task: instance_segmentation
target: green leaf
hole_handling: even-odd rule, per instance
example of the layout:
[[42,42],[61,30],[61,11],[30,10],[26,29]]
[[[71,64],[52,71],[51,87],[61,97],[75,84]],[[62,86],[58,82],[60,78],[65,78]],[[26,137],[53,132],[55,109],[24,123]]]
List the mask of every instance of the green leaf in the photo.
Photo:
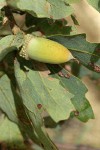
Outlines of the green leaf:
[[20,1],[16,0],[12,1],[11,0],[7,0],[7,3],[12,6],[14,7],[25,11],[26,10],[27,11],[34,16],[38,15],[36,16],[41,17],[49,17],[49,15],[48,12],[49,14],[47,7],[46,9],[47,5],[46,7],[47,3],[47,1],[45,0],[29,0],[31,1],[23,0],[18,0]]
[[[43,123],[39,110],[33,104],[33,110],[34,108],[36,109],[34,110],[35,114],[32,113],[26,110],[28,109],[24,106],[23,106],[21,98],[18,95],[15,91],[13,85],[10,84],[10,82],[9,78],[5,75],[0,79],[0,109],[1,109],[8,115],[9,119],[18,124],[19,127],[24,138],[26,139],[27,137],[27,135],[36,143],[41,146],[41,142],[47,149],[45,150],[50,150],[52,149],[47,148],[49,147],[53,147],[53,150],[58,150],[55,147],[55,146],[51,141],[44,131],[43,127]],[[34,119],[34,123],[32,123],[33,121],[33,117]]]
[[[6,54],[12,51],[13,51],[14,47],[12,47],[10,46],[13,40],[14,36],[12,35],[8,35],[10,36],[7,36],[1,39],[0,42],[0,61],[4,58]],[[10,48],[9,49],[9,47],[10,47]]]
[[59,19],[64,18],[72,14],[73,13],[73,9],[69,6],[65,5],[65,3],[63,1],[59,0],[48,0],[49,4],[50,2],[51,9],[50,16],[54,19]]
[[7,0],[7,3],[12,6],[16,8],[21,9],[21,10],[29,12],[31,15],[36,16],[40,18],[46,18],[44,17],[48,18],[59,19],[64,18],[68,16],[73,13],[73,9],[69,6],[66,5],[65,2],[64,2],[60,0],[34,0],[26,1],[28,0],[18,0],[20,1],[16,0],[12,1],[11,0]]
[[34,136],[34,132],[32,128],[33,128],[30,121],[27,117],[23,106],[22,101],[18,94],[16,92],[14,87],[11,83],[10,79],[8,78],[6,74],[4,75],[0,78],[0,108],[3,112],[7,113],[6,114],[9,118],[9,119],[19,125],[19,127],[24,137],[25,135],[25,133],[29,134],[30,138],[35,139],[35,142],[39,143],[35,135]]
[[9,145],[9,148],[14,149],[23,149],[21,148],[25,149],[25,147],[24,143],[23,138],[20,131],[18,127],[15,123],[11,122],[7,117],[2,121],[4,122],[0,123],[0,142],[4,142],[8,147]]
[[10,35],[6,36],[0,40],[0,61],[10,52],[14,50],[18,50],[16,49],[18,48],[22,45],[23,41],[23,34],[20,34],[20,33],[16,35]]
[[50,38],[60,43],[66,47],[72,52],[73,56],[77,58],[82,64],[92,70],[97,71],[95,72],[100,72],[100,44],[92,43],[87,42],[84,35],[74,35],[76,36],[67,37],[55,36],[57,37],[52,37]]
[[[59,35],[75,35],[77,33],[76,28],[75,28],[72,26],[67,26],[67,21],[65,19],[57,20],[54,21],[53,19],[41,18],[37,18],[32,16],[28,14],[26,16],[26,25],[29,26],[33,26],[31,27],[27,30],[27,33],[32,33],[33,35],[35,30],[39,31],[44,35],[48,37],[50,36]],[[34,26],[35,24],[35,28]]]
[[[4,69],[2,68],[4,67],[0,68],[0,78],[5,74],[2,70]],[[0,65],[0,67],[1,67],[1,66]]]
[[22,133],[24,138],[26,139],[26,131],[27,133],[30,137],[35,142],[39,144],[39,140],[38,142],[36,135],[34,134],[34,130],[29,119],[27,117],[23,106],[22,101],[21,99],[15,91],[15,89],[13,85],[11,84],[10,79],[6,76],[8,75],[5,75],[0,78],[0,109],[4,112],[6,113],[10,120],[18,124],[19,127]]
[[[85,97],[85,95],[87,91],[87,89],[80,79],[79,79],[71,74],[66,70],[60,66],[56,65],[48,65],[48,67],[51,71],[52,75],[51,76],[60,80],[61,85],[65,88],[69,90],[68,91],[74,95],[74,96],[71,100],[71,101],[74,106],[76,110],[77,111],[74,111],[75,114],[77,118],[84,122],[88,121],[88,119],[93,119],[94,117],[94,115],[91,107],[88,101]],[[63,75],[63,77],[59,76],[58,73],[60,69]]]
[[[28,71],[26,75],[22,70],[19,70],[19,73],[16,73],[16,77],[20,80],[22,89],[25,89],[21,92],[23,92],[24,100],[25,106],[26,104],[27,109],[34,113],[34,111],[33,106],[35,102],[36,108],[40,103],[43,108],[44,109],[48,112],[51,117],[57,122],[61,120],[67,119],[69,117],[70,113],[74,108],[70,100],[73,96],[72,94],[71,94],[59,84],[59,80],[55,79],[49,78],[49,76],[44,76],[40,73],[42,72],[38,70],[38,65],[37,67],[36,64],[33,66],[34,65],[30,65],[31,68],[34,67],[34,71],[28,68],[27,69]],[[25,94],[27,94],[27,98],[25,98]],[[22,66],[22,61],[21,64]]]
[[8,115],[11,120],[17,123],[18,123],[18,121],[16,109],[14,101],[14,97],[11,89],[10,81],[7,76],[8,75],[3,75],[0,79],[0,109],[1,109]]
[[90,4],[100,12],[100,0],[88,0],[89,4]]
[[11,83],[8,77],[6,76],[8,75],[3,75],[0,79],[0,108],[2,111],[6,113],[6,114],[9,118],[9,119],[17,124],[18,124],[19,127],[22,134],[25,140],[26,138],[27,140],[26,134],[26,132],[28,136],[29,135],[32,140],[38,144],[40,144],[39,141],[34,133],[34,128],[33,128],[31,123],[29,119],[27,117],[22,103],[21,99],[15,91],[15,89],[13,85]]
[[72,3],[76,3],[80,1],[81,0],[62,0],[65,1],[67,3],[71,4]]
[[[34,93],[37,91],[34,91],[34,87],[30,79],[27,79],[27,73],[26,73],[21,69],[19,64],[17,60],[16,59],[15,66],[15,75],[19,86],[20,92],[23,102],[26,113],[29,119],[30,121],[31,119],[31,124],[33,125],[35,132],[36,135],[41,146],[42,147],[46,150],[57,150],[56,146],[53,143],[49,138],[47,134],[44,129],[43,122],[43,120],[41,116],[41,111],[38,107],[36,103],[36,98],[35,100]],[[41,94],[44,95],[44,93]],[[34,78],[33,80],[35,80]]]

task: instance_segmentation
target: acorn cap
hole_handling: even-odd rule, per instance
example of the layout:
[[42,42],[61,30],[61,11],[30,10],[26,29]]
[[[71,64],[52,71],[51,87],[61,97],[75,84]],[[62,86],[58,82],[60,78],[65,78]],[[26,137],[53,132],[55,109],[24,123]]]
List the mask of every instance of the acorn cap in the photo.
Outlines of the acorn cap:
[[30,59],[27,52],[27,48],[28,44],[33,37],[34,39],[34,36],[30,34],[26,34],[28,35],[25,35],[24,40],[24,45],[23,45],[19,54],[19,55],[27,60],[29,60]]

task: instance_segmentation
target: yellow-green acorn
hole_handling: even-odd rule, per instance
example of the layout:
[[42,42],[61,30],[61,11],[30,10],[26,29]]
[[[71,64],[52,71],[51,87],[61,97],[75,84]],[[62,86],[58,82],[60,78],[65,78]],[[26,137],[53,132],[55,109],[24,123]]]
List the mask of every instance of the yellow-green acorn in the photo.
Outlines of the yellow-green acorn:
[[68,49],[62,45],[56,42],[45,38],[32,36],[33,35],[27,35],[25,39],[25,44],[24,44],[20,53],[20,56],[25,57],[27,59],[34,59],[34,60],[46,63],[54,64],[58,64],[63,63],[69,61],[69,60],[74,58]]

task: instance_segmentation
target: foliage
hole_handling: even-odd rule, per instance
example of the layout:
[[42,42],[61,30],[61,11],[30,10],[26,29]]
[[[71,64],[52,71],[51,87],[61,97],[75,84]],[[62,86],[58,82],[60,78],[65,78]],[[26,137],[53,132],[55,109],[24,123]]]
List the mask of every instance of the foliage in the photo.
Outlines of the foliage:
[[[59,124],[60,121],[75,117],[81,121],[86,122],[90,119],[94,118],[93,110],[88,100],[86,99],[85,94],[87,93],[87,89],[81,79],[81,76],[84,76],[84,73],[91,72],[93,78],[98,78],[100,71],[100,43],[90,43],[86,41],[85,34],[78,34],[75,24],[69,25],[65,17],[72,16],[74,11],[70,4],[75,3],[81,0],[13,0],[15,1],[7,0],[1,0],[0,3],[0,109],[5,113],[8,118],[3,118],[0,124],[0,140],[9,143],[13,143],[12,139],[18,141],[18,133],[21,140],[30,139],[43,149],[48,150],[56,150],[58,149],[55,145],[51,140],[46,132],[45,127],[46,124],[52,125],[45,116],[47,116],[54,121],[55,124]],[[21,48],[24,43],[24,34],[31,34],[37,36],[42,36],[58,42],[68,48],[76,59],[79,64],[73,61],[64,64],[56,65],[45,64],[31,60],[26,60],[18,55]],[[25,16],[25,21],[23,27],[17,24],[16,17],[12,14],[16,14],[20,16]],[[95,1],[93,0],[89,0],[89,3],[94,6],[98,10],[100,10],[99,0]],[[9,134],[6,137],[6,131],[8,134],[11,129],[11,135],[9,139]],[[9,126],[8,127],[5,132],[5,126]],[[67,65],[70,69],[66,68]],[[83,71],[86,69],[88,71]]]

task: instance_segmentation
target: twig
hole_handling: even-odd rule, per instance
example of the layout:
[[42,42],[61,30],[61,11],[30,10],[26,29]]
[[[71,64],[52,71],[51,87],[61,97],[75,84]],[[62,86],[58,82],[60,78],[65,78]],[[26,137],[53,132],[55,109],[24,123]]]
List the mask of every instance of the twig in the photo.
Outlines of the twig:
[[5,12],[5,16],[7,17],[10,24],[11,29],[14,35],[15,34],[16,34],[21,31],[19,27],[17,25],[11,10],[9,6],[5,6],[4,8]]

